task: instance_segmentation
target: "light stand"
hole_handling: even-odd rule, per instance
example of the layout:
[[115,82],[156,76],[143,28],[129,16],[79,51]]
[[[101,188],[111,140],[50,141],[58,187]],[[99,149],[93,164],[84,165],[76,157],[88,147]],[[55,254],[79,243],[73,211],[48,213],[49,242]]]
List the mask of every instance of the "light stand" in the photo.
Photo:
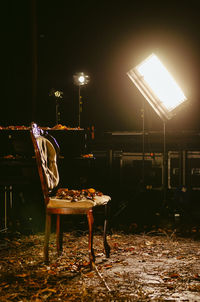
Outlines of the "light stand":
[[57,126],[60,122],[60,117],[61,113],[60,115],[59,104],[59,99],[56,98],[56,124]]
[[78,101],[79,99],[78,106],[78,125],[80,128],[81,123],[81,119],[82,107],[82,100],[81,91],[81,87],[79,84],[78,89]]
[[[164,204],[166,201],[167,184],[166,181],[167,172],[166,143],[166,121],[172,118],[183,105],[187,100],[183,92],[176,82],[155,54],[152,54],[146,59],[141,63],[127,72],[127,74],[131,80],[139,90],[155,111],[163,121],[163,177],[162,182],[163,184]],[[144,115],[143,117],[143,146],[144,144]],[[143,158],[144,156],[144,146],[143,148]]]
[[141,111],[142,111],[142,183],[144,189],[145,179],[145,175],[144,177],[145,173],[145,106],[144,101],[143,99],[143,103]]
[[167,197],[167,164],[166,147],[166,123],[163,119],[163,205],[167,204],[166,203]]
[[61,119],[60,104],[60,100],[63,99],[63,92],[58,90],[56,90],[53,88],[52,88],[49,94],[49,96],[53,97],[55,101],[56,116],[55,117],[56,125],[58,125],[60,123]]
[[84,74],[83,72],[79,72],[81,73],[77,73],[73,76],[74,82],[75,85],[78,86],[78,127],[82,126],[81,125],[81,121],[82,105],[82,100],[81,91],[81,87],[87,85],[89,81],[89,76]]

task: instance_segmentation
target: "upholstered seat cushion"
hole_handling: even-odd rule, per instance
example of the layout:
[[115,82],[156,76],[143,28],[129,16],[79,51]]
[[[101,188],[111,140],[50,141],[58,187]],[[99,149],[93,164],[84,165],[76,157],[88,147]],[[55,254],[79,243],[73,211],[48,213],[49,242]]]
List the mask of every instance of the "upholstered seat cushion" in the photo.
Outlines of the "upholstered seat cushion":
[[107,204],[111,199],[110,197],[106,195],[101,195],[103,196],[96,196],[91,200],[86,198],[82,198],[81,200],[74,202],[69,201],[71,200],[65,199],[59,199],[55,197],[51,197],[47,206],[47,208],[53,208],[57,207],[62,208],[91,208],[95,206],[98,206]]

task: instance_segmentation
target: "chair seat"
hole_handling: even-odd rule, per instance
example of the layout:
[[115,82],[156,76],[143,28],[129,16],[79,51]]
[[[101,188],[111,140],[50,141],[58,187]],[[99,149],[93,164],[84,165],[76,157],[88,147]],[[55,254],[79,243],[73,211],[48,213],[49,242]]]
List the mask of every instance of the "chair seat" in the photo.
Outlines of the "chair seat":
[[51,197],[47,206],[48,209],[53,208],[75,208],[73,209],[80,208],[85,208],[89,209],[95,207],[93,206],[98,206],[107,204],[111,199],[110,196],[104,195],[100,196],[95,196],[92,201],[86,198],[82,198],[81,200],[74,202],[71,201],[67,199],[59,199],[55,197]]

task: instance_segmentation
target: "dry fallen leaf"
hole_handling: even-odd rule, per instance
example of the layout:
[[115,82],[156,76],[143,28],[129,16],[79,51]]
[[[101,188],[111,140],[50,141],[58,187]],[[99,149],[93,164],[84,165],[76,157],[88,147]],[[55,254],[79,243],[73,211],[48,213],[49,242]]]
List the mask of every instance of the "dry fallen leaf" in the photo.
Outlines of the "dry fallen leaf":
[[29,274],[28,273],[25,273],[16,275],[18,277],[22,277],[23,278],[29,276]]
[[180,275],[176,273],[173,273],[168,276],[171,278],[179,278],[180,276]]
[[109,264],[105,264],[107,265],[104,265],[104,268],[108,269],[113,267],[113,266]]
[[91,278],[94,277],[94,273],[95,272],[91,271],[90,272],[83,275],[85,277]]

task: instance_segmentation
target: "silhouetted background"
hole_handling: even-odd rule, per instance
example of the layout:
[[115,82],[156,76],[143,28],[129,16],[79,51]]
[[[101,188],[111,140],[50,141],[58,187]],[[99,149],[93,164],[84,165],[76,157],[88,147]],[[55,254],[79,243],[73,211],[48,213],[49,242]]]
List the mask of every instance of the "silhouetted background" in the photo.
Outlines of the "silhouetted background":
[[185,130],[199,130],[199,109],[200,95],[198,86],[200,61],[199,53],[200,46],[198,1],[112,1],[39,1],[35,0],[23,1],[13,1],[7,2],[2,10],[3,18],[3,34],[1,43],[3,51],[2,61],[3,71],[3,94],[1,98],[0,125],[29,125],[33,120],[44,126],[55,126],[55,100],[49,96],[49,91],[53,88],[63,91],[64,97],[60,103],[61,123],[73,127],[78,124],[78,95],[77,88],[73,83],[73,74],[80,71],[87,73],[90,77],[90,83],[81,90],[83,101],[83,112],[81,118],[81,127],[87,127],[92,125],[101,130],[137,130],[142,128],[141,108],[145,103],[145,129],[150,130],[162,130],[162,123],[156,114],[127,76],[127,72],[153,52],[157,54],[181,86],[189,100],[188,107],[167,123],[168,129]]

